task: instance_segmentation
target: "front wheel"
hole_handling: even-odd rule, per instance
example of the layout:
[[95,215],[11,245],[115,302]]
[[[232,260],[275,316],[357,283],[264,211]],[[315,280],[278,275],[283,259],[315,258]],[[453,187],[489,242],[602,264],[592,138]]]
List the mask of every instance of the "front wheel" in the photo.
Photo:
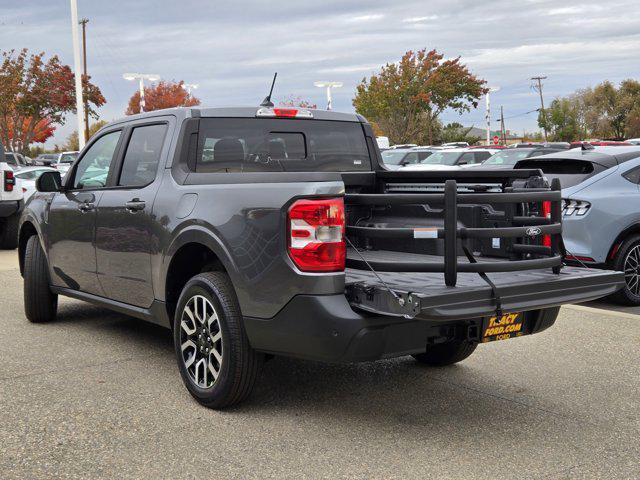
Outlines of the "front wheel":
[[419,363],[434,366],[445,366],[457,363],[469,357],[475,350],[478,344],[477,342],[471,342],[467,340],[454,340],[448,342],[430,345],[427,348],[426,352],[412,355]]
[[183,290],[178,302],[173,325],[174,343],[180,374],[190,394],[200,403],[209,408],[220,409],[241,402],[249,396],[255,384],[264,357],[252,349],[245,332],[241,313],[234,289],[228,276],[220,272],[209,272],[197,275],[188,281]]
[[24,281],[24,304],[25,314],[28,320],[33,323],[43,323],[55,320],[57,314],[58,296],[51,291],[49,283],[49,273],[47,260],[44,252],[40,244],[38,236],[34,235],[28,238],[25,251],[23,275]]

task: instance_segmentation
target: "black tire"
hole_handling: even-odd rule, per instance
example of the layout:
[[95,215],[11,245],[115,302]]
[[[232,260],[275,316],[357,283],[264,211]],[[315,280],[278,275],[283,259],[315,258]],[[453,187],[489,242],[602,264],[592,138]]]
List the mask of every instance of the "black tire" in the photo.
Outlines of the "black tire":
[[17,248],[18,244],[18,234],[19,214],[15,214],[4,219],[0,224],[0,249],[7,250],[12,250]]
[[[209,272],[196,275],[187,282],[179,298],[173,323],[174,343],[179,370],[184,383],[191,395],[203,406],[214,409],[221,409],[241,402],[249,396],[256,382],[264,357],[250,346],[244,327],[243,320],[236,295],[229,277],[223,272]],[[207,317],[207,307],[203,307],[206,313],[198,315],[196,303],[195,313],[191,307],[196,302],[201,301],[201,297],[207,299],[217,317],[215,324],[199,321],[199,317]],[[218,366],[217,375],[210,386],[208,375],[215,377],[209,368],[210,364],[214,372]],[[186,305],[196,318],[189,316],[185,310]],[[182,345],[191,342],[192,346],[186,347],[184,355]],[[182,328],[183,317],[187,328]],[[186,333],[194,327],[195,333]],[[196,336],[199,331],[202,335],[202,339]],[[215,349],[218,357],[212,358]],[[204,377],[202,384],[197,381]],[[219,333],[221,337],[215,340]]]
[[[624,287],[616,293],[612,294],[609,298],[619,304],[631,306],[640,306],[640,285],[636,282],[640,282],[640,276],[635,278],[635,284],[632,280],[633,277],[624,277],[627,281]],[[614,270],[625,271],[625,264],[629,261],[628,257],[634,253],[640,251],[640,235],[635,235],[626,239],[619,248],[615,256],[613,263]],[[640,263],[636,271],[640,273]]]
[[426,352],[412,355],[418,363],[434,366],[448,366],[459,362],[470,356],[475,350],[478,344],[477,342],[472,342],[465,340],[457,340],[444,343],[428,345]]
[[33,323],[43,323],[55,320],[57,314],[58,296],[51,292],[49,278],[48,264],[38,237],[34,235],[28,239],[25,252],[23,276],[24,280],[24,304],[25,314],[28,320]]

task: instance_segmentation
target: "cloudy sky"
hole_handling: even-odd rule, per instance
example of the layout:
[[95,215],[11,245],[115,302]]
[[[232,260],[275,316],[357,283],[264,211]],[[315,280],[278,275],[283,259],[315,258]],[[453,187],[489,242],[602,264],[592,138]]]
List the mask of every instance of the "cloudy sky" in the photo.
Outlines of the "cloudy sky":
[[[529,79],[535,75],[548,75],[544,88],[546,101],[606,79],[616,82],[629,77],[640,78],[640,2],[636,0],[584,1],[512,0],[386,0],[261,1],[257,0],[174,1],[156,0],[78,0],[80,17],[88,17],[88,70],[109,102],[100,111],[101,117],[108,120],[122,116],[135,86],[121,77],[127,71],[159,74],[162,78],[200,84],[196,94],[206,106],[257,105],[266,94],[273,71],[279,71],[274,97],[299,96],[324,106],[324,93],[312,85],[315,80],[343,81],[345,86],[334,94],[334,109],[351,112],[355,84],[387,62],[395,62],[407,49],[436,48],[448,57],[460,56],[474,73],[502,89],[491,96],[496,119],[500,105],[504,105],[507,128],[519,131],[536,129],[535,115],[521,115],[538,107],[538,98]],[[73,63],[68,0],[0,0],[0,50],[24,48],[59,55],[65,63]],[[460,116],[448,112],[442,120],[480,126],[484,125],[484,109]],[[75,124],[71,115],[66,126],[60,127],[51,143],[62,143]]]

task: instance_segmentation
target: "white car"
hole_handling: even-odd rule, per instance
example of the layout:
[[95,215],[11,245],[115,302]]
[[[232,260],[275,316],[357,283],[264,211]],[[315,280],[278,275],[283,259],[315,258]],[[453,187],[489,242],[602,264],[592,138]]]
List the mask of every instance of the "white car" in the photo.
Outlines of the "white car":
[[629,139],[625,141],[627,142],[636,145],[640,145],[640,138],[632,138],[634,139]]
[[407,171],[411,170],[415,171],[426,170],[449,170],[469,167],[481,163],[489,158],[496,151],[491,149],[471,148],[453,148],[433,152],[430,156],[415,165],[410,165],[402,168],[399,170]]
[[56,169],[64,176],[69,169],[73,163],[77,158],[79,152],[75,151],[69,151],[60,153],[56,162],[52,163],[50,166]]
[[56,169],[43,166],[36,166],[34,167],[26,167],[15,173],[15,177],[20,180],[22,190],[25,202],[35,193],[36,189],[35,183],[41,174],[47,171],[56,171]]

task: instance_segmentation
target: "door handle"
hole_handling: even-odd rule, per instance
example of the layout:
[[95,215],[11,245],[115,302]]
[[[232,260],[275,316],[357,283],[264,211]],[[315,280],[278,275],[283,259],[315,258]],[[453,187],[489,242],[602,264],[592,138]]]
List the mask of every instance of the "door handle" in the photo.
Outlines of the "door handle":
[[132,212],[140,211],[144,209],[147,203],[136,198],[130,201],[126,202],[125,207],[128,211]]
[[85,213],[90,211],[94,209],[96,204],[88,202],[83,202],[78,205],[78,209],[82,212]]

